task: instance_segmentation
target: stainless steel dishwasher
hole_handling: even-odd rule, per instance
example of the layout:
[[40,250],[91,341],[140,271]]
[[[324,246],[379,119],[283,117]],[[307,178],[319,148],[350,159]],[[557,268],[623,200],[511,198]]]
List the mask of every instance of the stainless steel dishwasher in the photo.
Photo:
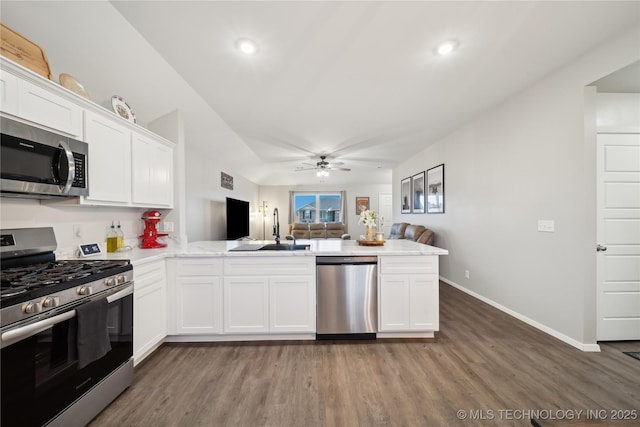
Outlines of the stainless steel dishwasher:
[[377,256],[317,256],[316,260],[317,270],[317,339],[375,339],[377,330]]

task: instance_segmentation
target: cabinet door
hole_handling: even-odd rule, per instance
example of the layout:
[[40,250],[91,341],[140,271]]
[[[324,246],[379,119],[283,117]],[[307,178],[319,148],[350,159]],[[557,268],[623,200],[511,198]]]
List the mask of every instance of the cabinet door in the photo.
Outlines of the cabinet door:
[[313,277],[305,276],[295,276],[291,277],[284,276],[270,278],[269,283],[269,324],[271,332],[314,332],[316,315],[315,310],[315,285]]
[[222,287],[220,278],[213,276],[194,276],[192,277],[178,277],[176,280],[176,300],[177,305],[176,310],[177,334],[197,334],[222,333]]
[[131,198],[131,131],[116,121],[87,111],[85,123],[85,140],[89,146],[89,155],[88,170],[90,195],[85,199],[102,204],[110,204],[117,205],[130,204]]
[[380,282],[380,331],[435,331],[439,329],[439,300],[438,277],[434,275],[382,275]]
[[405,275],[380,275],[380,291],[379,296],[380,318],[379,327],[380,331],[406,331],[410,329],[410,324],[411,320],[410,313],[410,289],[409,276]]
[[244,333],[267,332],[269,328],[268,287],[268,279],[264,277],[224,277],[224,332],[229,333]]
[[132,146],[132,200],[134,204],[152,206],[172,207],[173,202],[173,149],[148,137],[137,133],[133,133]]
[[43,88],[37,86],[25,81],[20,80],[18,84],[18,99],[17,103],[18,111],[18,116],[25,119],[33,122],[65,133],[75,137],[82,137],[82,114],[83,110],[77,105]]
[[2,72],[0,75],[0,111],[13,115],[18,115],[18,77],[6,72]]
[[152,351],[156,346],[162,342],[167,333],[166,308],[166,285],[165,262],[161,261],[143,264],[134,268],[134,335],[133,339],[134,355],[134,363],[138,363]]
[[439,288],[438,277],[431,275],[422,275],[420,276],[414,276],[410,277],[410,294],[409,298],[410,326],[412,330],[423,330],[434,331],[439,330]]

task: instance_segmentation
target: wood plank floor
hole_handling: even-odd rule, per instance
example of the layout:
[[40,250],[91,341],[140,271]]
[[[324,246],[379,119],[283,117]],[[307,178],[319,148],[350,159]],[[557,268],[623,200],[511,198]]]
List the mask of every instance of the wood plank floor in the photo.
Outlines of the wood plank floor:
[[530,425],[530,417],[538,414],[542,426],[568,424],[552,418],[573,417],[590,425],[624,426],[640,425],[640,421],[629,422],[611,421],[613,415],[640,415],[640,361],[626,355],[622,351],[640,351],[640,341],[604,344],[600,353],[585,353],[533,328],[454,288],[441,282],[441,330],[434,339],[404,341],[340,342],[284,342],[165,344],[135,369],[135,383],[91,422],[90,427],[113,426],[441,426],[471,425],[518,426]]

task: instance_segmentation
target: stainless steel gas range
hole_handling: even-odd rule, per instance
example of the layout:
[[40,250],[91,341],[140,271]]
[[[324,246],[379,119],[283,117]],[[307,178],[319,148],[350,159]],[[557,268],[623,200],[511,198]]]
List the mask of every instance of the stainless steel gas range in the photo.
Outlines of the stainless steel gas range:
[[84,426],[133,382],[133,268],[128,260],[55,260],[56,241],[54,231],[50,228],[11,229],[0,230],[0,368],[1,406],[0,425],[5,426]]

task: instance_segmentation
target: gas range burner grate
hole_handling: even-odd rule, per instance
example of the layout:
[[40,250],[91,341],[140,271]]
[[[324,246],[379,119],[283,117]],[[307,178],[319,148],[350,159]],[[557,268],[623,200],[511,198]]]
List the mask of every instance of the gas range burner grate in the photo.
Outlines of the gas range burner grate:
[[128,261],[123,261],[93,260],[89,261],[83,260],[62,260],[51,262],[31,265],[6,269],[0,272],[0,298],[6,298],[17,295],[31,290],[59,284],[65,282],[70,282],[78,280],[116,268],[128,264]]

